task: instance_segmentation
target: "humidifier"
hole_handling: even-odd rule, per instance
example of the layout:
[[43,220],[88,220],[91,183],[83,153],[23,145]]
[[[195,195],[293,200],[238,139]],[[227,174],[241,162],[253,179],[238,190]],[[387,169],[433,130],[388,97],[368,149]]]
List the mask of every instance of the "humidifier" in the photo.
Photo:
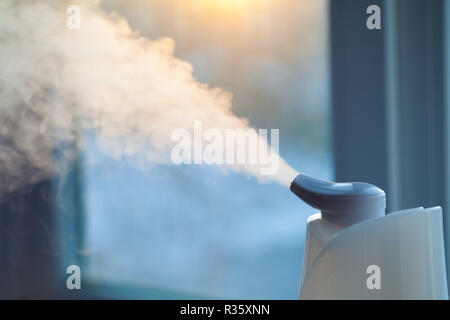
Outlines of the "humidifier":
[[425,208],[421,207],[395,212],[385,215],[386,195],[382,189],[367,183],[336,183],[319,180],[300,173],[291,184],[291,191],[308,204],[321,211],[307,218],[307,229],[304,262],[300,290],[300,299],[448,299],[444,249],[442,211],[441,207]]

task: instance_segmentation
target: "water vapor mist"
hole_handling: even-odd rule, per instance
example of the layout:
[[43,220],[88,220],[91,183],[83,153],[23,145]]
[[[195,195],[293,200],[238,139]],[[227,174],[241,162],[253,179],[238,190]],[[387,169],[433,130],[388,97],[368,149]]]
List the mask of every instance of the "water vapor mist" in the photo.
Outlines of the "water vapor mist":
[[[45,1],[1,0],[0,5],[0,195],[24,188],[56,174],[64,174],[66,165],[84,148],[79,132],[95,132],[97,147],[106,154],[118,159],[126,159],[140,168],[148,168],[155,164],[170,164],[170,153],[174,143],[171,139],[172,131],[178,128],[192,129],[193,123],[200,120],[205,128],[214,128],[222,130],[236,128],[249,128],[248,121],[237,117],[231,111],[231,94],[220,88],[212,88],[193,78],[191,65],[174,57],[174,41],[166,38],[153,41],[143,37],[131,29],[126,21],[117,14],[108,14],[100,10],[96,1],[84,1],[81,6],[82,21],[80,30],[69,30],[66,26],[68,2],[62,1]],[[230,170],[286,184],[295,176],[295,171],[280,158],[280,175],[260,177],[258,167],[242,165],[226,167]]]

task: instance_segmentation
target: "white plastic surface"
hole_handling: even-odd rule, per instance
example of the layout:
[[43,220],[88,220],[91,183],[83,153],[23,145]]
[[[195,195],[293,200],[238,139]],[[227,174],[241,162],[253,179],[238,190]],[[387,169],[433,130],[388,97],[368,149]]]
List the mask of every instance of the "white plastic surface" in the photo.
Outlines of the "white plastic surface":
[[[439,206],[431,209],[415,208],[364,221],[343,229],[335,228],[327,222],[321,220],[320,215],[313,215],[308,222],[307,250],[305,255],[304,270],[300,295],[300,299],[448,299],[445,263],[442,218],[442,211]],[[371,265],[379,268],[379,289],[368,286],[368,279],[373,275]]]

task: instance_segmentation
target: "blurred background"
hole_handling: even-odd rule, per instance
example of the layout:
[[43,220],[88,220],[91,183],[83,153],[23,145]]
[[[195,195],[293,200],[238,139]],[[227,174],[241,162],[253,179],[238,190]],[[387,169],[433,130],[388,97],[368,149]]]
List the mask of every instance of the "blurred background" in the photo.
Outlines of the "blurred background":
[[[298,293],[302,262],[306,217],[315,212],[293,196],[286,187],[275,184],[259,184],[256,179],[233,173],[225,175],[213,166],[158,166],[145,173],[124,163],[102,156],[92,147],[83,156],[80,186],[82,191],[84,219],[84,248],[90,253],[84,258],[85,273],[93,282],[120,283],[181,294],[213,298],[295,298]],[[233,113],[248,119],[254,128],[280,128],[280,153],[293,166],[314,176],[331,180],[333,176],[329,139],[328,108],[327,2],[288,0],[267,1],[175,0],[139,0],[127,1],[107,0],[102,3],[105,10],[120,12],[132,26],[149,39],[168,37],[175,39],[175,56],[193,64],[195,78],[214,86],[219,86],[233,93]]]
[[[103,0],[100,5],[105,12],[122,14],[134,30],[151,39],[169,37],[175,40],[175,56],[192,64],[195,78],[212,86],[222,87],[233,94],[233,113],[248,120],[254,128],[280,128],[280,154],[293,168],[318,178],[340,181],[363,181],[375,184],[387,192],[388,212],[419,206],[443,205],[445,229],[448,234],[447,211],[450,176],[449,164],[450,130],[449,96],[450,2],[446,0],[189,0]],[[213,166],[185,166],[157,165],[143,172],[126,162],[104,156],[97,148],[93,132],[80,132],[79,136],[87,145],[63,178],[41,182],[25,190],[0,198],[0,298],[81,298],[168,299],[179,298],[294,299],[298,297],[304,250],[306,218],[317,211],[299,200],[285,187],[272,183],[263,183],[239,173],[224,174]],[[82,291],[66,289],[66,267],[73,264],[80,265],[82,273]],[[382,30],[370,30],[366,28],[367,6],[376,4],[381,8]]]

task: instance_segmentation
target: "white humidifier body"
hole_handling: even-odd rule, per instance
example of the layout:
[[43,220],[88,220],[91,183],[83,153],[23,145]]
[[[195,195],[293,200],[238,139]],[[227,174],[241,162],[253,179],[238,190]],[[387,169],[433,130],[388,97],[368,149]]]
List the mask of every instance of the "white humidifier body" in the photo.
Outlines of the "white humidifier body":
[[448,299],[442,217],[442,211],[440,207],[426,209],[418,208],[400,211],[385,215],[386,197],[382,190],[370,184],[364,183],[335,183],[318,180],[301,173],[292,183],[291,190],[307,203],[322,212],[313,215],[308,218],[304,261],[300,292],[300,299]]

